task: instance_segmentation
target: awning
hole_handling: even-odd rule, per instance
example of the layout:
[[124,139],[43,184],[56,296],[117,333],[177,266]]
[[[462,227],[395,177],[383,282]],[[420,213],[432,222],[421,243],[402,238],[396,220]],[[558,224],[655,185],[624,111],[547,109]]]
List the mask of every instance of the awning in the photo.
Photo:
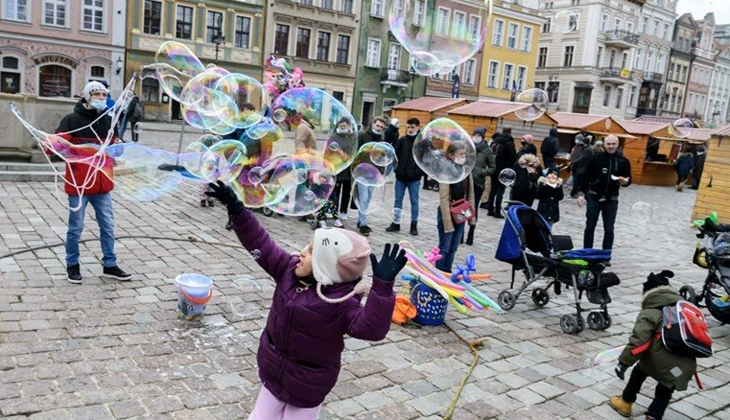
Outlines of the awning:
[[563,128],[559,128],[557,129],[558,133],[567,134],[576,134],[580,133],[580,130],[570,129]]
[[680,138],[655,137],[651,137],[651,138],[660,140],[676,142],[684,143],[697,144],[704,144],[708,142],[709,140],[684,139]]
[[630,139],[637,139],[637,137],[630,134],[618,133],[604,132],[588,131],[589,133],[597,135],[604,136],[613,135],[619,138]]
[[591,83],[579,82],[575,84],[575,88],[594,89],[595,87],[593,83]]

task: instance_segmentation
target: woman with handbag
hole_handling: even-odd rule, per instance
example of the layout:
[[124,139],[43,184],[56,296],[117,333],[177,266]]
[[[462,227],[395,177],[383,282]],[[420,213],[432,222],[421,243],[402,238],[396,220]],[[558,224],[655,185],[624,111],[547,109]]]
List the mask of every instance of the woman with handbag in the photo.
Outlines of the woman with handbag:
[[525,154],[519,158],[518,162],[514,167],[516,178],[512,187],[510,200],[521,202],[528,206],[532,207],[534,201],[537,196],[538,188],[537,180],[543,175],[543,171],[535,155]]
[[[440,183],[439,192],[439,207],[437,211],[437,224],[439,239],[439,247],[442,258],[436,262],[436,268],[446,272],[451,272],[452,266],[467,223],[471,226],[476,225],[475,200],[473,176],[469,174],[464,180],[451,184]],[[445,157],[452,165],[461,166],[465,163],[466,153],[466,146],[459,142],[454,142],[448,146]]]

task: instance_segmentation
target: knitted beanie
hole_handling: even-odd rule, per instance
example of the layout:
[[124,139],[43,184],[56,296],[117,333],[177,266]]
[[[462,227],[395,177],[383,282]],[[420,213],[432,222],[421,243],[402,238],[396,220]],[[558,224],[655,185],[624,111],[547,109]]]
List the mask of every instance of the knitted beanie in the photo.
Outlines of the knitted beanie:
[[647,277],[647,281],[643,283],[643,292],[644,294],[653,289],[658,287],[665,286],[669,286],[669,278],[674,277],[674,273],[669,270],[663,270],[661,273],[657,274],[652,273]]
[[352,282],[361,278],[367,267],[371,250],[368,241],[363,237],[351,231],[337,228],[323,228],[315,230],[312,254],[312,265],[314,277],[317,282],[317,294],[324,300],[330,303],[335,303],[343,301],[357,294],[365,292],[369,287],[369,282],[362,282],[350,294],[338,299],[328,299],[322,292],[322,287],[338,283]]
[[107,93],[110,91],[100,82],[96,81],[91,81],[84,87],[83,92],[83,98],[88,102],[90,101],[90,97],[95,93],[101,91]]

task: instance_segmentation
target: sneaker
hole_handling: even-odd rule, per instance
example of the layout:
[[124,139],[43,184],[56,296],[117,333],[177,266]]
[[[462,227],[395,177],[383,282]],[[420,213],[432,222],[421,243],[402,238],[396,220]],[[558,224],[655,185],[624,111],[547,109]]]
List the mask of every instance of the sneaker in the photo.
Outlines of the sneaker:
[[359,228],[360,234],[364,236],[369,236],[370,232],[372,231],[371,228],[366,225],[361,225]]
[[200,202],[200,206],[203,207],[207,207],[208,201],[207,199],[202,199]]
[[414,236],[416,236],[418,235],[417,222],[411,222],[410,229],[410,234]]
[[318,222],[318,227],[321,228],[328,228],[328,226],[325,220],[322,220]]
[[215,199],[214,199],[210,198],[212,199],[208,199],[208,207],[215,207]]
[[232,222],[229,220],[225,226],[225,229],[229,231],[231,231],[233,229]]
[[75,284],[81,284],[82,282],[82,277],[80,273],[80,266],[81,265],[78,264],[71,266],[70,265],[67,269],[67,279],[70,283]]
[[111,267],[104,267],[102,276],[100,277],[104,278],[123,281],[128,281],[132,278],[131,274],[127,273],[122,270],[117,266]]
[[400,224],[392,223],[385,229],[387,233],[388,232],[399,232],[400,230]]
[[334,227],[339,228],[343,228],[344,226],[344,225],[340,219],[335,219],[334,222]]
[[348,216],[347,213],[340,213],[339,218],[342,222],[346,222],[348,220]]
[[627,402],[623,400],[622,396],[614,396],[610,398],[609,403],[610,407],[614,409],[617,413],[624,417],[631,417],[632,407],[633,404]]

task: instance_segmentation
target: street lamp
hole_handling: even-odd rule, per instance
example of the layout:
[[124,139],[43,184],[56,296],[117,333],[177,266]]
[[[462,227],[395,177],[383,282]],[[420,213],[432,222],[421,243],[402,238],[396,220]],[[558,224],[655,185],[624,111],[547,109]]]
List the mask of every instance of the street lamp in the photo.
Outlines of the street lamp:
[[123,61],[121,58],[118,58],[117,62],[116,60],[116,73],[118,76],[121,72],[123,68]]
[[212,40],[215,45],[215,64],[217,65],[218,63],[219,45],[225,42],[225,37],[221,35],[215,35]]
[[409,70],[411,81],[411,89],[410,100],[413,100],[415,84],[414,79],[415,81],[415,76],[416,72],[413,66],[411,66]]

